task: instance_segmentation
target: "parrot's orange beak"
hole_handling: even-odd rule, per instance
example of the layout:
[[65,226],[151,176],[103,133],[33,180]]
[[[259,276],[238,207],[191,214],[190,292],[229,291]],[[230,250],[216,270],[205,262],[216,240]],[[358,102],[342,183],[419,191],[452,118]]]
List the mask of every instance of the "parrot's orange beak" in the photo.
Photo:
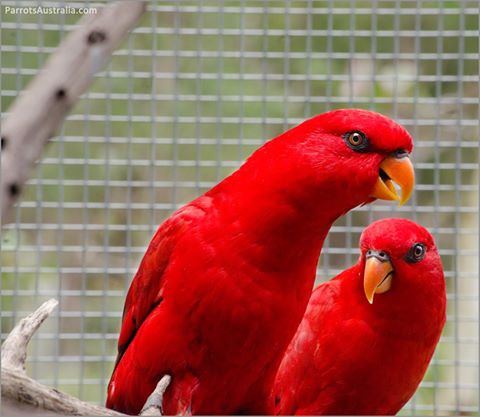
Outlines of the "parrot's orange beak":
[[365,295],[369,303],[372,304],[373,300],[375,294],[380,294],[388,291],[391,287],[394,269],[388,255],[384,251],[368,250],[366,256],[366,260],[364,272],[364,289]]
[[[412,192],[414,185],[414,169],[409,157],[407,155],[400,157],[394,156],[390,156],[384,159],[380,166],[379,175],[371,193],[370,197],[386,200],[395,200],[399,201],[399,205],[403,205],[409,198]],[[401,196],[399,196],[394,186],[394,182],[401,188]]]

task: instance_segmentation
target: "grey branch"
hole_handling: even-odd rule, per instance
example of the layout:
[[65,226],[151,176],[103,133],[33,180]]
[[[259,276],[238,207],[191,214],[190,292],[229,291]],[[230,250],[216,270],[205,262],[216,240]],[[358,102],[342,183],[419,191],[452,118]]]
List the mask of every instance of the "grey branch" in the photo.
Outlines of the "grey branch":
[[61,415],[107,416],[120,416],[125,415],[112,410],[98,406],[93,405],[82,401],[72,396],[41,384],[27,376],[26,374],[12,369],[2,364],[1,376],[2,402],[6,399],[12,409],[18,407],[18,405],[28,405],[29,414],[34,415],[37,409]]
[[[48,317],[58,304],[57,300],[51,299],[44,303],[34,312],[20,321],[10,333],[2,345],[1,356],[2,363],[1,374],[1,389],[2,403],[6,400],[7,407],[15,408],[28,406],[28,414],[35,414],[36,410],[41,410],[63,415],[76,415],[119,416],[126,415],[116,411],[84,402],[72,396],[41,384],[27,376],[25,369],[26,354],[29,341],[42,323]],[[153,393],[149,397],[142,411],[142,415],[161,415],[163,395],[170,382],[170,376],[166,375],[161,379]]]
[[171,377],[168,375],[164,375],[158,383],[155,389],[149,397],[146,402],[140,414],[140,415],[145,416],[159,416],[163,415],[162,405],[163,403],[163,396],[171,381]]
[[102,69],[120,42],[135,25],[146,9],[146,1],[116,1],[103,8],[97,8],[97,13],[85,16],[81,19],[77,28],[67,36],[57,49],[49,58],[44,67],[12,104],[2,125],[1,142],[1,215],[2,225],[8,221],[8,213],[20,194],[36,161],[40,158],[44,147],[61,125],[67,114],[93,81],[95,73]]
[[58,301],[54,299],[50,299],[39,307],[37,310],[21,320],[17,326],[12,330],[2,345],[1,356],[2,367],[8,366],[13,371],[20,371],[25,372],[25,365],[28,343],[35,332],[44,321],[58,305]]
[[20,321],[10,333],[2,345],[1,356],[2,363],[1,376],[1,389],[2,401],[7,400],[8,404],[30,405],[29,411],[33,412],[35,408],[65,415],[124,415],[113,410],[89,404],[69,395],[52,388],[43,385],[28,377],[25,371],[26,354],[29,341],[39,327],[55,308],[58,304],[57,300],[51,299],[42,305],[34,312]]

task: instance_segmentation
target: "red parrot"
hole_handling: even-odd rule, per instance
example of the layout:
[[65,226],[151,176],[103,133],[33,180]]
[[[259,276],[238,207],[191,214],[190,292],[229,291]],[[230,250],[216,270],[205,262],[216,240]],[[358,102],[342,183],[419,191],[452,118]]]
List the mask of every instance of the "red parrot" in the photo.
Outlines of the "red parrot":
[[395,415],[414,393],[423,378],[440,337],[446,318],[446,290],[441,260],[432,237],[426,229],[411,221],[403,219],[385,219],[373,223],[364,230],[360,241],[361,255],[357,263],[331,280],[322,284],[313,292],[304,317],[284,356],[277,375],[274,388],[277,414],[322,415]]
[[[267,414],[275,411],[271,389],[281,359],[303,316],[313,287],[317,262],[325,236],[335,219],[357,206],[378,198],[405,201],[410,195],[414,182],[413,169],[408,156],[412,149],[412,139],[405,129],[385,116],[365,110],[347,109],[325,113],[308,120],[263,145],[235,172],[203,195],[178,210],[159,227],[144,256],[128,292],[118,344],[118,358],[108,388],[107,407],[129,414],[137,414],[163,375],[169,374],[173,380],[164,394],[163,408],[164,414]],[[402,189],[401,198],[397,193],[393,181]]]

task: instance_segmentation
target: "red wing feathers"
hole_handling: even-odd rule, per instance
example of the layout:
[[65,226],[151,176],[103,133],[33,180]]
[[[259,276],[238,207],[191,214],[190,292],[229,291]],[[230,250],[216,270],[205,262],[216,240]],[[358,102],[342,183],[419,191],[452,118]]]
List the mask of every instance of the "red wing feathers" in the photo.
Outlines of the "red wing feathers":
[[162,295],[165,282],[165,272],[169,265],[170,258],[178,239],[179,233],[186,225],[184,216],[178,215],[174,215],[160,226],[152,239],[129,289],[126,300],[123,312],[122,325],[119,337],[118,346],[118,353],[115,364],[116,367],[136,333],[149,314],[163,299]]

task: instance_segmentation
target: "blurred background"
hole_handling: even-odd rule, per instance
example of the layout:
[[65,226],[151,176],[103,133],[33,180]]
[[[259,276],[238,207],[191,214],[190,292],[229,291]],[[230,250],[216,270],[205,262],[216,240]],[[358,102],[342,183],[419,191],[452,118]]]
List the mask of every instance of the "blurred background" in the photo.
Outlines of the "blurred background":
[[[31,342],[27,370],[32,377],[90,402],[103,403],[116,352],[116,343],[126,291],[154,231],[171,212],[205,191],[236,169],[252,151],[264,142],[309,117],[333,108],[358,107],[379,111],[401,122],[415,138],[416,190],[411,200],[401,208],[382,201],[355,210],[333,225],[318,266],[318,282],[326,280],[356,261],[359,234],[370,221],[388,216],[408,217],[423,224],[435,235],[445,269],[448,292],[448,322],[428,372],[416,395],[401,412],[408,415],[475,415],[479,414],[478,311],[479,11],[479,1],[171,1],[149,1],[148,10],[139,25],[117,51],[105,71],[98,74],[95,83],[75,107],[38,164],[15,211],[15,221],[4,228],[1,237],[1,336],[3,340],[14,324],[48,298],[55,297],[61,304]],[[104,2],[20,1],[2,0],[1,105],[3,118],[8,107],[78,20],[79,15],[6,15],[4,6],[101,6]]]

